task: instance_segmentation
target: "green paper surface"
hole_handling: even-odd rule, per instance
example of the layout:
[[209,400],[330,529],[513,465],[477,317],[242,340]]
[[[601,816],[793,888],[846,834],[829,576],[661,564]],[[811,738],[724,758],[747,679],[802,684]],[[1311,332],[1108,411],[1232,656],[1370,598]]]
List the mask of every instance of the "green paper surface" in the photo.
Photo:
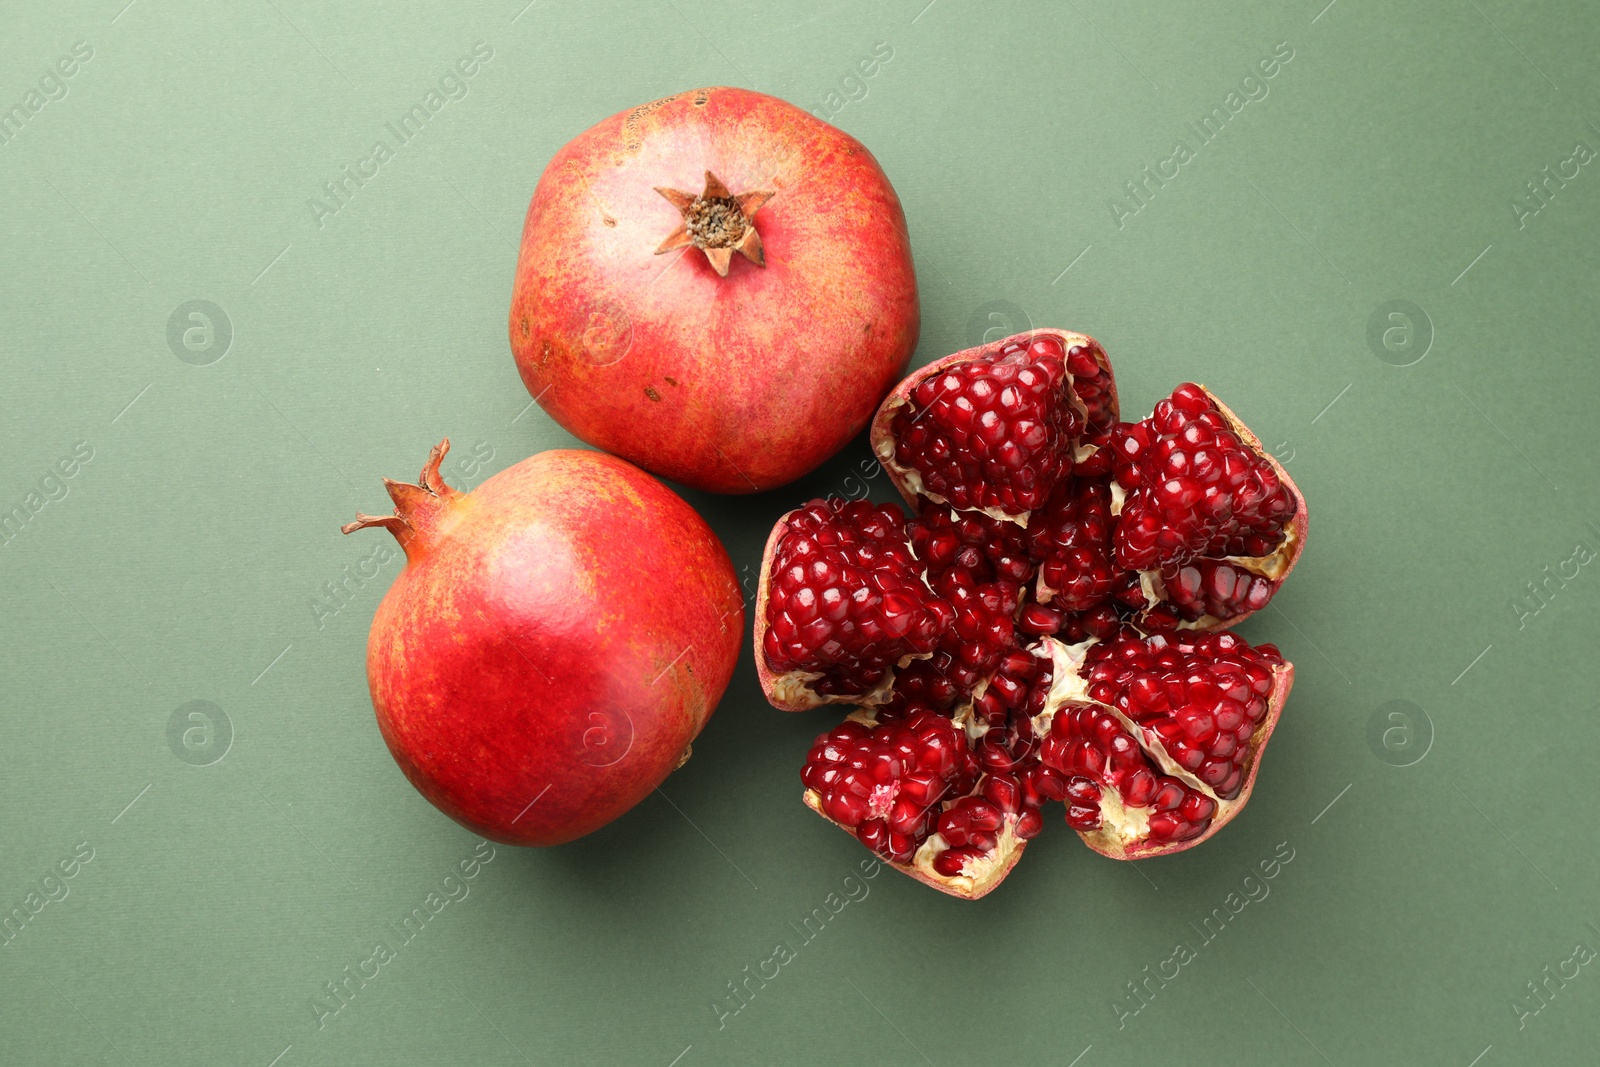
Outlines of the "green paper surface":
[[[1141,6],[1106,3],[529,3],[406,4],[105,2],[0,6],[0,110],[0,297],[0,512],[18,516],[1,544],[0,915],[20,913],[0,948],[0,1062],[8,1064],[955,1064],[1002,1059],[1027,1064],[1582,1064],[1600,1059],[1595,653],[1600,626],[1596,288],[1600,231],[1600,11],[1594,5],[1317,0]],[[1279,644],[1298,676],[1247,811],[1200,849],[1135,866],[1091,854],[1050,808],[1044,833],[1000,890],[976,904],[950,899],[887,870],[863,879],[864,849],[799,804],[802,754],[836,712],[784,715],[764,704],[748,650],[693,759],[635,811],[587,839],[553,850],[485,849],[411,790],[378,736],[362,670],[367,626],[399,562],[384,533],[339,536],[356,511],[387,511],[379,477],[411,478],[442,435],[456,444],[444,474],[460,488],[569,437],[529,402],[509,356],[505,318],[523,213],[543,164],[563,142],[616,110],[701,84],[743,84],[828,116],[875,152],[905,203],[925,315],[915,363],[1037,324],[1083,330],[1107,346],[1131,417],[1187,379],[1212,387],[1286,464],[1311,505],[1310,545],[1291,581],[1243,635]],[[685,493],[723,538],[750,591],[771,522],[810,496],[892,492],[861,440],[796,485],[747,499]],[[417,133],[388,129],[433,92],[440,104]]]

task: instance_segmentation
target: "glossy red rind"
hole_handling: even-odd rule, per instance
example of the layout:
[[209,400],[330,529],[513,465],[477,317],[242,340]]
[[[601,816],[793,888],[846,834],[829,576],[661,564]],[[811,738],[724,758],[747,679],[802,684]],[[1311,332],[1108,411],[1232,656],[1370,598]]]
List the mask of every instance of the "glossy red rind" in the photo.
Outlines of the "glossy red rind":
[[[542,172],[528,207],[509,310],[509,342],[526,389],[557,422],[580,439],[682,484],[720,493],[752,493],[777,487],[813,469],[859,434],[916,349],[920,312],[912,253],[901,202],[872,152],[850,135],[783,100],[739,87],[711,87],[678,93],[607,117],[559,149]],[[733,195],[772,193],[752,214],[765,265],[736,255],[722,277],[701,249],[687,245],[657,256],[663,241],[684,225],[680,210],[656,189],[701,192],[709,170]]]
[[727,688],[744,632],[743,604],[731,563],[717,537],[689,505],[654,477],[616,457],[590,451],[560,450],[541,453],[503,470],[466,495],[448,489],[437,476],[438,448],[420,485],[390,484],[397,515],[359,520],[351,526],[385,525],[403,542],[408,560],[377,608],[368,642],[367,672],[377,724],[397,764],[424,798],[471,831],[506,844],[545,846],[572,840],[617,818],[651,793],[681,762]]

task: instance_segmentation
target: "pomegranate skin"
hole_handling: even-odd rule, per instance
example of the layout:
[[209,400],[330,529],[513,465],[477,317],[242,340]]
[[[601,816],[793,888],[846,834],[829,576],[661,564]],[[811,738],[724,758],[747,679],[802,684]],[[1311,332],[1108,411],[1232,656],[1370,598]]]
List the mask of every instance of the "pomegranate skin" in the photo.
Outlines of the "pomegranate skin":
[[514,845],[553,846],[590,833],[632,808],[679,766],[722,695],[736,663],[743,624],[742,600],[730,560],[716,536],[690,506],[647,473],[615,457],[587,451],[549,451],[524,460],[464,495],[444,486],[437,473],[447,442],[435,449],[419,487],[389,482],[398,517],[367,518],[349,526],[388,525],[404,546],[408,562],[376,611],[368,646],[368,677],[379,728],[397,764],[424,797],[460,824],[489,839]]
[[[510,311],[510,340],[522,381],[547,412],[576,437],[680,483],[719,493],[749,493],[777,487],[815,468],[866,427],[881,400],[906,368],[918,336],[919,309],[911,251],[900,201],[872,154],[853,138],[785,101],[746,90],[725,87],[691,90],[610,116],[560,149],[543,172],[527,212]],[[696,193],[706,185],[709,171],[733,194],[772,192],[750,218],[764,252],[764,265],[736,255],[723,278],[698,246],[655,252],[684,219],[657,187]]]

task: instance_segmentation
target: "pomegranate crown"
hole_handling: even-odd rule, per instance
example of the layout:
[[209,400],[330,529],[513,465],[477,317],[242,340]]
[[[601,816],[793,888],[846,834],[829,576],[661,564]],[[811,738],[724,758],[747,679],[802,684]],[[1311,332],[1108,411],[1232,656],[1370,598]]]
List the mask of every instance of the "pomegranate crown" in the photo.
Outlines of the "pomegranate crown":
[[735,195],[708,169],[703,192],[698,195],[664,187],[654,187],[656,191],[678,209],[682,217],[680,224],[655,251],[657,255],[689,246],[701,249],[720,277],[728,276],[733,252],[737,252],[760,268],[765,266],[763,244],[753,222],[755,213],[774,195],[771,191],[753,191]]
[[382,527],[390,531],[411,559],[414,547],[419,547],[437,515],[461,494],[445,483],[440,473],[440,467],[451,446],[447,437],[432,449],[419,477],[419,485],[384,478],[384,484],[395,506],[395,513],[387,516],[375,516],[357,512],[356,521],[341,526],[341,532],[346,535],[365,528]]

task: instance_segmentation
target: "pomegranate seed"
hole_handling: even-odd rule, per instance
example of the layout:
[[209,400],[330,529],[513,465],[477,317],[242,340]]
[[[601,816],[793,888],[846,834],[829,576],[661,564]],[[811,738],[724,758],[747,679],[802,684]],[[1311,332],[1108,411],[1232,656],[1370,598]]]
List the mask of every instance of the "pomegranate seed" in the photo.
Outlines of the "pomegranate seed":
[[856,831],[857,838],[866,846],[876,852],[886,852],[888,847],[889,831],[883,819],[875,819],[862,824]]
[[1020,787],[1016,778],[1010,775],[993,774],[985,776],[982,791],[985,798],[1004,814],[1016,814],[1022,807]]
[[982,858],[983,850],[969,847],[958,847],[943,850],[934,858],[933,865],[936,872],[947,877],[954,877],[964,874],[968,863]]
[[1015,836],[1022,840],[1029,840],[1038,835],[1043,825],[1041,813],[1037,808],[1029,808],[1021,814],[1014,830]]
[[1050,800],[1064,800],[1067,795],[1067,781],[1061,774],[1051,768],[1040,765],[1030,771],[1030,783],[1034,791],[1040,798]]
[[1090,832],[1098,829],[1101,825],[1101,810],[1099,806],[1097,793],[1096,801],[1092,804],[1074,803],[1068,805],[1066,815],[1066,821],[1071,828],[1080,832]]

